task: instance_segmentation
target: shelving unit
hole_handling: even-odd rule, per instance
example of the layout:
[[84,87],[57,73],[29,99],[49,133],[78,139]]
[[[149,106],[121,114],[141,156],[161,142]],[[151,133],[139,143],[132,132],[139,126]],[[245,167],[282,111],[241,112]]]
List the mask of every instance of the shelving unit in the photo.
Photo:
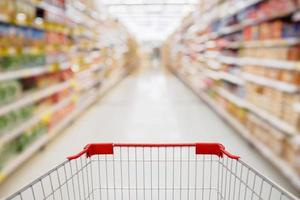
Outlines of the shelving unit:
[[[0,173],[0,182],[4,181],[8,176],[12,173],[23,163],[37,152],[48,143],[57,135],[61,133],[64,129],[81,115],[94,103],[100,98],[104,95],[122,79],[125,74],[121,73],[115,77],[105,84],[102,88],[90,90],[88,93],[83,96],[84,102],[77,103],[76,107],[73,111],[51,130],[46,134],[42,136],[28,148],[23,152],[6,165],[4,169]],[[45,112],[55,112],[55,110],[59,110],[60,107],[62,107],[69,102],[74,100],[71,96],[63,101],[52,107]],[[43,117],[42,115],[37,117]]]
[[14,70],[5,72],[1,72],[0,77],[0,81],[5,81],[13,79],[25,78],[27,77],[36,76],[49,73],[58,70],[65,70],[71,67],[71,64],[68,62],[64,62],[66,63],[61,63],[58,68],[53,65],[47,66],[40,66],[27,69]]
[[242,108],[249,109],[249,105],[248,102],[243,99],[236,96],[225,90],[221,88],[219,88],[218,91],[219,94],[230,101],[231,102],[235,104],[236,105],[237,105]]
[[[300,158],[299,151],[300,147],[299,143],[293,142],[300,134],[300,105],[299,83],[300,77],[299,68],[300,56],[299,52],[300,36],[296,30],[299,24],[295,19],[300,8],[296,1],[271,0],[255,1],[247,0],[241,2],[242,6],[233,1],[211,2],[203,1],[203,5],[218,3],[207,12],[201,12],[202,7],[196,9],[189,19],[183,22],[180,28],[165,42],[164,51],[167,56],[163,62],[201,98],[264,156],[279,169],[300,192],[300,164],[294,161]],[[228,12],[229,8],[234,12]]]
[[[79,9],[71,1],[67,3],[62,0],[60,7],[51,3],[51,0],[37,2],[30,0],[17,0],[13,2],[9,0],[2,0],[8,2],[0,5],[0,25],[3,30],[0,34],[0,39],[5,38],[7,42],[16,38],[17,42],[1,46],[0,52],[0,100],[7,98],[6,102],[0,102],[0,184],[21,165],[37,152],[86,110],[90,106],[106,93],[136,67],[130,60],[137,60],[138,51],[133,38],[120,23],[113,20],[107,15],[105,21],[99,17],[90,15],[94,8],[90,2],[84,1],[85,9]],[[11,14],[11,9],[6,14],[4,6],[14,4],[13,11],[15,15]],[[21,36],[9,35],[15,32],[10,30],[18,30]],[[24,20],[18,19],[18,13],[22,13]],[[109,39],[109,35],[115,35],[114,41]],[[23,5],[29,9],[21,11]],[[20,30],[27,30],[25,34]],[[130,57],[126,55],[130,52]],[[130,38],[131,43],[127,42]],[[8,31],[4,32],[6,27]]]
[[15,101],[6,105],[2,106],[0,109],[0,115],[3,115],[8,113],[12,111],[27,105],[33,103],[58,92],[62,90],[66,89],[71,86],[72,82],[73,81],[69,81],[61,83],[60,83],[56,85],[48,87],[44,89],[40,90],[36,92],[31,92],[28,94],[26,94]]
[[[205,93],[198,90],[188,81],[186,77],[177,74],[180,80],[182,80],[184,84],[191,88],[196,95],[200,97],[203,101],[229,124],[245,139],[252,145],[256,148],[257,152],[258,151],[278,169],[285,177],[289,179],[296,188],[300,188],[300,180],[299,180],[297,172],[285,161],[281,159],[271,151],[263,144],[258,140],[254,138],[253,137],[251,133],[237,120],[233,117],[210,97],[206,94]],[[232,101],[237,101],[241,103],[240,100],[234,100]],[[246,103],[243,101],[242,106]],[[232,97],[228,97],[231,98],[232,100]]]
[[263,76],[259,76],[248,73],[243,73],[242,75],[245,80],[250,82],[254,82],[254,83],[268,87],[270,87],[283,91],[290,93],[295,93],[299,91],[299,86],[292,84],[287,83],[282,81],[279,81],[268,78],[264,78]]
[[24,131],[30,128],[42,120],[45,114],[52,113],[59,110],[65,106],[66,106],[72,101],[73,97],[71,96],[52,106],[51,107],[40,114],[35,115],[28,120],[23,123],[14,129],[9,131],[9,133],[4,133],[2,137],[0,137],[0,148],[14,139],[20,135],[23,134]]

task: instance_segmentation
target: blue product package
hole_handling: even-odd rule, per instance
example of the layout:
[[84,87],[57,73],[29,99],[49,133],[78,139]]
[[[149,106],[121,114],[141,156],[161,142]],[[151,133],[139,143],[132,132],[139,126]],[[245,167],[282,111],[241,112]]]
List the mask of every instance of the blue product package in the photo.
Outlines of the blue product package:
[[294,23],[294,37],[300,37],[300,22],[296,22],[298,23]]
[[285,23],[283,27],[282,34],[283,38],[299,37],[300,25],[299,23]]
[[7,35],[8,30],[7,29],[7,25],[3,24],[0,24],[0,35],[3,36]]

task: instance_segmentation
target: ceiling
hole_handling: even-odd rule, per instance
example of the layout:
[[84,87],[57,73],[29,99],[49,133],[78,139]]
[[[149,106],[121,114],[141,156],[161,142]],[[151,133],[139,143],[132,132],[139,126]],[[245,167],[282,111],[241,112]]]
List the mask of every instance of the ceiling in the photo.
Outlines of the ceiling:
[[101,10],[109,11],[108,12],[111,16],[116,18],[122,22],[129,30],[132,34],[133,33],[140,42],[147,42],[151,41],[156,42],[163,41],[169,35],[179,26],[182,19],[194,8],[198,1],[199,0],[100,0],[95,0],[95,2]]

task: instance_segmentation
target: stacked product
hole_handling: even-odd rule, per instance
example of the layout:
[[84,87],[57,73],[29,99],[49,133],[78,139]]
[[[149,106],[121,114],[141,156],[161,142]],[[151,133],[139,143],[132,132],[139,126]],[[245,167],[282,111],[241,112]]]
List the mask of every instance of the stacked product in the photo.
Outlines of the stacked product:
[[[300,190],[300,164],[294,160],[299,160],[300,154],[299,138],[300,134],[300,116],[298,103],[300,99],[299,91],[300,87],[300,74],[299,70],[300,54],[300,24],[297,20],[299,5],[296,0],[250,0],[244,1],[235,0],[204,2],[212,5],[206,5],[198,10],[188,19],[189,23],[184,21],[180,29],[169,38],[165,46],[165,63],[202,98],[234,127],[268,159],[281,170],[284,175]],[[230,8],[231,12],[226,11]]]
[[[123,64],[126,59],[127,41],[131,37],[120,23],[110,20],[102,21],[85,13],[93,13],[88,7],[84,13],[74,5],[66,5],[65,0],[0,0],[0,7],[0,132],[0,183],[18,167],[56,135],[105,92],[126,75],[128,69]],[[106,41],[112,31],[117,37],[110,41]],[[70,18],[76,15],[76,22]],[[101,33],[105,27],[110,30]]]

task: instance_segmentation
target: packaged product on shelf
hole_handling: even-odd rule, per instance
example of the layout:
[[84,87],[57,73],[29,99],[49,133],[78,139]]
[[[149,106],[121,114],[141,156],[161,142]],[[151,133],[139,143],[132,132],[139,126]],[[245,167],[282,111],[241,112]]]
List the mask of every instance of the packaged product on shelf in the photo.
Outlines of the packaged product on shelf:
[[40,135],[44,134],[47,130],[47,129],[46,125],[42,122],[39,123],[31,128],[25,131],[24,132],[24,133],[15,140],[16,142],[16,149],[18,153],[20,153],[24,151],[28,146],[29,145],[35,141]]
[[282,30],[282,36],[283,40],[285,38],[295,38],[300,37],[300,22],[296,22],[290,23],[292,22],[288,22],[284,23]]
[[50,129],[54,127],[60,122],[61,122],[61,120],[69,115],[75,108],[75,104],[72,102],[71,101],[68,105],[59,110],[54,113],[53,114],[51,118],[49,123],[49,127]]
[[33,105],[29,105],[8,113],[4,115],[0,116],[0,135],[6,133],[10,134],[9,133],[9,131],[15,128],[26,120],[33,115],[34,107]]
[[250,102],[263,109],[269,112],[270,112],[278,117],[281,117],[282,112],[283,98],[285,94],[284,92],[271,88],[254,84],[250,83],[247,83],[246,86],[246,99]]
[[61,71],[53,73],[42,75],[39,76],[26,78],[21,80],[23,87],[23,89],[26,90],[32,90],[34,89],[47,87],[51,85],[54,85],[66,80],[70,79],[72,76],[72,71],[68,70],[64,71]]
[[[29,144],[35,140],[35,138],[46,131],[46,126],[42,123],[40,123],[29,129],[26,131],[20,136],[14,140],[8,143],[1,147],[0,148],[0,170],[17,154],[22,152]],[[3,119],[2,121],[3,117],[4,116],[0,117],[0,126],[2,125]],[[27,112],[26,117],[28,114]],[[25,111],[28,112],[28,111],[29,110]]]
[[241,49],[239,52],[239,56],[243,57],[262,58],[266,59],[267,57],[268,59],[283,60],[296,61],[300,60],[300,48],[299,44],[294,46],[279,47],[275,47],[263,48],[264,47],[258,48],[249,48]]
[[17,110],[19,117],[19,121],[23,121],[27,119],[31,116],[33,115],[35,109],[35,105],[29,105],[25,106],[21,108],[19,109],[21,110]]
[[225,98],[220,95],[218,95],[217,101],[218,101],[221,107],[225,110],[232,116],[241,123],[244,124],[247,122],[247,110],[244,108],[242,108],[232,102],[229,101]]
[[71,95],[71,89],[67,89],[60,91],[50,96],[45,98],[38,102],[37,107],[35,110],[36,113],[43,113],[47,112],[48,109],[52,106],[53,106],[61,101],[62,101],[66,98]]
[[5,167],[8,161],[12,159],[15,155],[17,151],[16,142],[14,141],[9,144],[7,144],[1,147],[0,150],[0,171]]
[[299,71],[287,70],[281,70],[280,79],[282,81],[293,84],[298,85],[300,85],[300,73]]
[[283,99],[282,112],[282,119],[287,122],[294,127],[298,128],[300,131],[300,113],[299,113],[294,109],[294,105],[300,101],[300,97],[299,94],[285,94]]
[[300,45],[298,45],[290,47],[288,51],[287,60],[296,61],[300,60]]
[[264,68],[265,72],[265,77],[276,80],[280,80],[282,78],[283,80],[283,76],[287,76],[289,73],[287,75],[287,72],[286,74],[284,70],[268,68]]
[[300,156],[300,137],[298,136],[294,136],[296,137],[292,137],[286,140],[284,144],[283,154],[283,158],[291,167],[295,169],[298,174],[300,175],[300,164],[299,160]]
[[72,94],[72,90],[70,89],[67,89],[63,90],[53,95],[52,98],[54,102],[58,102],[66,98]]
[[14,23],[15,23],[19,25],[32,25],[35,18],[35,11],[36,13],[35,7],[31,5],[24,1],[15,1],[15,12]]
[[14,4],[13,4],[12,0],[1,0],[0,3],[0,21],[9,22],[13,19],[10,18],[13,16],[13,8]]
[[267,123],[266,123],[258,117],[252,114],[248,114],[248,120],[246,126],[249,131],[252,135],[252,137],[254,137],[259,141],[266,145],[269,149],[273,151],[276,155],[281,156],[283,149],[283,144],[285,140],[285,138],[284,134]]
[[0,137],[1,135],[2,134],[8,129],[9,125],[9,120],[7,116],[5,115],[1,116],[0,117]]
[[43,51],[41,47],[44,42],[44,32],[39,30],[27,27],[19,27],[11,25],[0,24],[0,40],[1,44],[0,49],[1,47],[0,58],[0,70],[7,70],[15,68],[20,68],[44,65],[45,61],[45,56],[43,55]]
[[3,104],[7,103],[17,98],[21,95],[22,90],[20,82],[16,81],[12,80],[14,81],[0,82],[0,105]]

